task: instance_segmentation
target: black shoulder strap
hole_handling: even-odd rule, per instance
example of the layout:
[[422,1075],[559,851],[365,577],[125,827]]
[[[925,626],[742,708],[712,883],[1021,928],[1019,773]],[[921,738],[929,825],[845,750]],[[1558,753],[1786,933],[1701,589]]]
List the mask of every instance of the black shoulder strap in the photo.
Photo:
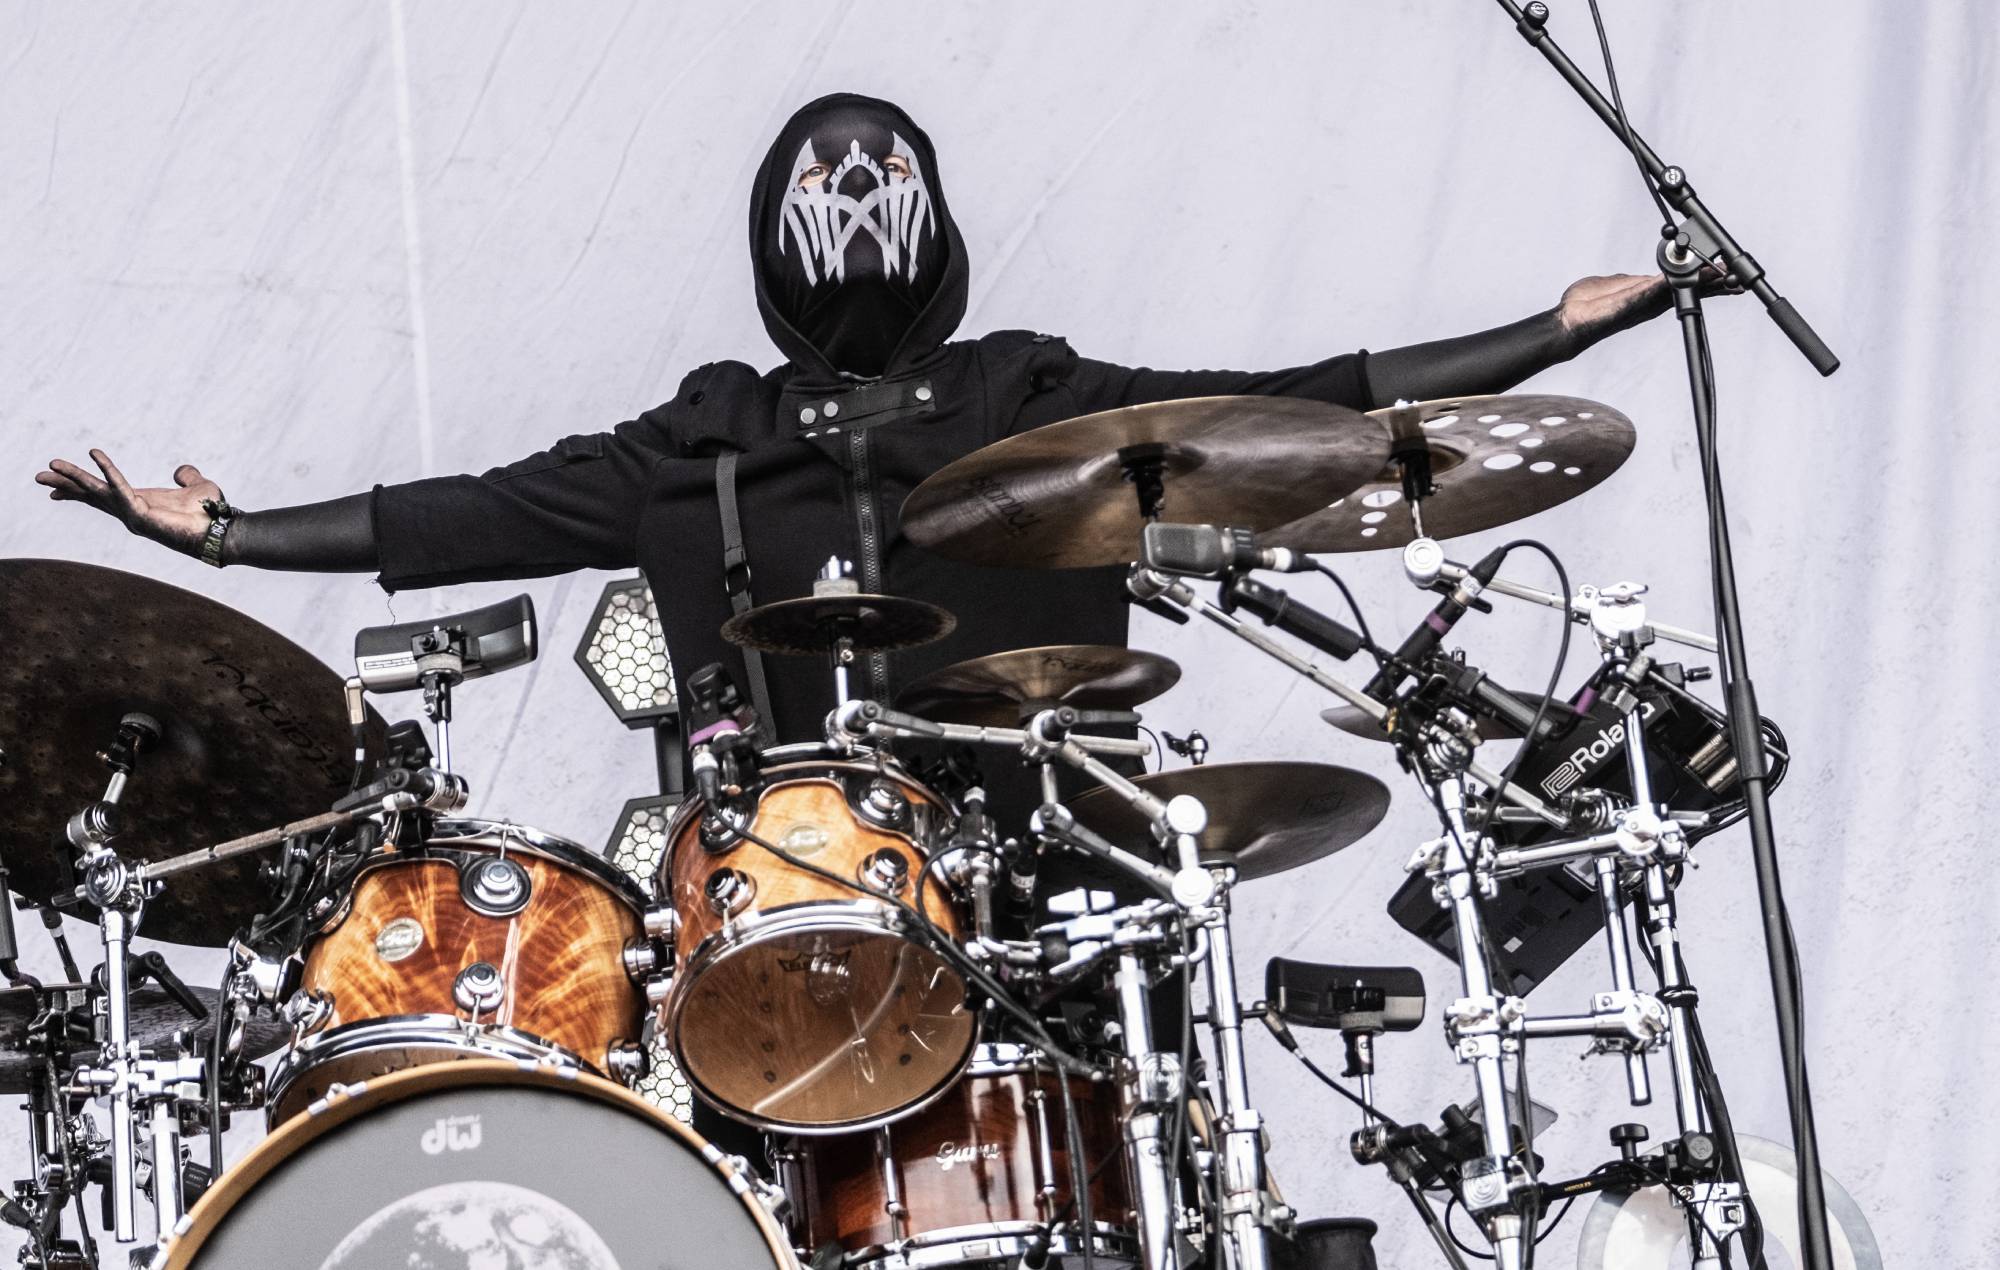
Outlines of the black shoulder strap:
[[[744,544],[738,505],[736,475],[739,453],[725,450],[717,459],[715,480],[720,513],[725,588],[734,614],[740,614],[752,607],[751,573]],[[761,652],[744,647],[741,651],[745,664],[752,704],[763,724],[767,738],[774,741],[777,722],[773,715]]]

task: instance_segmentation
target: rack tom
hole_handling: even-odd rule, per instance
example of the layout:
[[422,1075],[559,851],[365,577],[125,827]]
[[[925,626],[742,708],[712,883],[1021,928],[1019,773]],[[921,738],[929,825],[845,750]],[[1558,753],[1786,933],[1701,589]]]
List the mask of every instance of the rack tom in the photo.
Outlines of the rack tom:
[[[724,1113],[762,1128],[798,1133],[840,1132],[882,1123],[937,1096],[959,1076],[971,1053],[976,1018],[966,1009],[964,980],[887,896],[918,907],[953,943],[963,938],[958,901],[928,865],[943,840],[952,816],[944,800],[891,764],[811,757],[765,769],[757,783],[719,812],[695,797],[682,805],[673,820],[656,887],[677,912],[676,971],[663,1016],[673,1054],[693,1091]],[[785,853],[781,857],[730,830],[724,819]]]
[[644,892],[615,867],[574,843],[521,826],[469,819],[438,820],[431,837],[415,848],[383,848],[367,858],[332,916],[306,941],[302,985],[294,1003],[307,1031],[283,1057],[272,1076],[268,1115],[274,1126],[303,1110],[336,1084],[349,1085],[407,1067],[470,1058],[524,1059],[629,1078],[643,1070],[644,993],[627,972],[625,952],[643,946]]
[[[1071,1267],[1082,1264],[1074,1170],[1088,1177],[1093,1258],[1099,1266],[1122,1267],[1136,1264],[1136,1231],[1115,1087],[1060,1073],[1036,1051],[1016,1045],[981,1045],[963,1080],[934,1104],[872,1133],[804,1140],[783,1160],[798,1209],[796,1234],[809,1252],[837,1244],[846,1266],[901,1270],[910,1267],[1016,1264],[1052,1222],[1060,1226],[1051,1242],[1052,1264]],[[1062,1088],[1066,1078],[1081,1140],[1070,1135]]]

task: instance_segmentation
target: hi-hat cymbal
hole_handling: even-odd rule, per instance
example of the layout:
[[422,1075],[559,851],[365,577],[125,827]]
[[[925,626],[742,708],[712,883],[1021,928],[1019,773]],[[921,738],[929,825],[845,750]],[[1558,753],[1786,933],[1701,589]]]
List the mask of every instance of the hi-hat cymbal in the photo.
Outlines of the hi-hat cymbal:
[[[118,807],[115,849],[129,862],[149,862],[324,812],[349,789],[353,749],[340,675],[283,636],[225,605],[148,577],[76,562],[15,558],[0,565],[0,772],[0,836],[13,890],[46,901],[65,886],[60,830],[71,815],[103,796],[110,772],[93,756],[113,741],[122,715],[141,711],[163,724],[161,741],[141,756]],[[256,873],[262,857],[244,856],[180,875],[146,906],[139,935],[171,942],[219,946],[252,917],[267,897]],[[379,755],[387,729],[371,708],[366,732],[370,750]]]
[[[1452,538],[1520,520],[1573,498],[1608,478],[1633,451],[1636,433],[1629,418],[1609,406],[1579,398],[1543,394],[1451,398],[1369,412],[1387,428],[1420,428],[1431,452],[1435,490],[1420,506],[1424,532],[1432,538]],[[1339,500],[1260,536],[1262,544],[1308,552],[1341,552],[1403,547],[1417,535],[1401,488],[1400,466],[1392,461]]]
[[956,617],[939,606],[911,598],[863,593],[819,595],[774,602],[743,611],[724,624],[720,633],[731,643],[760,652],[784,655],[828,655],[838,639],[846,638],[856,653],[886,652],[924,645],[946,636],[956,627]]
[[1168,521],[1216,523],[1261,530],[1291,522],[1347,494],[1380,473],[1389,449],[1382,425],[1356,411],[1322,402],[1283,397],[1241,396],[1172,400],[1114,409],[1051,424],[1001,440],[953,462],[923,481],[902,505],[902,525],[909,539],[944,556],[973,563],[1018,567],[1081,567],[1136,561],[1147,515],[1141,503],[1157,494],[1157,516]]
[[[157,1050],[170,1046],[175,1031],[198,1028],[205,1032],[213,1026],[213,1013],[222,1007],[217,989],[191,984],[189,990],[210,1012],[210,1019],[198,1021],[170,995],[152,983],[133,987],[129,997],[130,1034],[135,1047]],[[44,1007],[46,994],[31,988],[0,988],[0,1095],[27,1093],[33,1073],[42,1067],[44,1059],[28,1051],[29,1028]],[[273,1015],[255,1014],[245,1024],[241,1057],[252,1060],[264,1057],[282,1048],[289,1036],[289,1028]],[[93,1043],[83,1036],[70,1037],[79,1049],[95,1050]]]
[[906,689],[897,700],[897,708],[933,721],[1005,728],[1018,727],[1028,716],[1055,705],[1069,705],[1081,709],[1130,710],[1170,689],[1182,676],[1178,665],[1162,655],[1109,645],[1059,645],[1002,652],[953,664],[926,676]]
[[[1173,769],[1137,777],[1135,783],[1162,800],[1186,793],[1200,799],[1208,813],[1208,830],[1200,837],[1204,857],[1232,859],[1243,879],[1259,878],[1301,866],[1334,853],[1360,840],[1385,817],[1390,801],[1388,787],[1370,775],[1347,768],[1304,762],[1243,762]],[[1129,850],[1155,855],[1148,823],[1132,805],[1108,789],[1098,787],[1070,802],[1078,821]]]

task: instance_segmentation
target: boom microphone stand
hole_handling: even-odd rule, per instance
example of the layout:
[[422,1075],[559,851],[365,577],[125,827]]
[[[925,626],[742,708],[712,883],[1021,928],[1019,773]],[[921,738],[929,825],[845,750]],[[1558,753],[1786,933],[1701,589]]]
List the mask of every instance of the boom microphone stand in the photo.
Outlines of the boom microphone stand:
[[1798,971],[1787,918],[1768,800],[1768,777],[1746,652],[1714,430],[1714,384],[1698,288],[1700,268],[1710,259],[1718,262],[1738,285],[1758,297],[1774,321],[1822,376],[1831,374],[1840,363],[1798,312],[1771,286],[1759,264],[1737,243],[1697,196],[1682,167],[1666,164],[1631,128],[1622,110],[1605,98],[1545,31],[1550,9],[1540,0],[1522,6],[1514,0],[1498,0],[1524,39],[1541,54],[1631,152],[1661,197],[1684,217],[1680,224],[1664,226],[1657,257],[1671,284],[1683,335],[1706,493],[1724,690],[1747,810],[1799,1178],[1800,1226],[1808,1270],[1832,1270],[1831,1249],[1813,1115],[1803,1053],[1803,1031]]

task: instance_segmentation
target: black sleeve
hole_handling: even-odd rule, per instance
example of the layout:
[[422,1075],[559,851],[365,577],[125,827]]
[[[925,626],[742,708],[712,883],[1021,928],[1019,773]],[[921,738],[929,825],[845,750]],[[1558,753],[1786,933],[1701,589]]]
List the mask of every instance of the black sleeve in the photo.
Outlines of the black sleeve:
[[1392,405],[1399,400],[1417,401],[1446,397],[1502,393],[1544,369],[1575,357],[1595,339],[1563,327],[1554,308],[1513,323],[1477,333],[1372,353],[1368,360],[1368,377],[1372,395],[1371,408]]
[[1363,410],[1371,408],[1367,353],[1340,354],[1309,365],[1270,371],[1195,370],[1173,371],[1125,367],[1081,357],[1066,380],[1081,414],[1163,400],[1222,395],[1268,395],[1312,399]]
[[224,564],[279,570],[322,572],[365,572],[378,568],[373,516],[374,494],[360,493],[318,503],[239,513],[226,530],[222,550]]
[[664,407],[607,433],[573,436],[536,455],[477,476],[462,475],[377,487],[373,496],[373,521],[380,584],[389,591],[467,582],[537,577],[585,568],[627,568],[636,566],[637,526],[652,469],[665,452]]

